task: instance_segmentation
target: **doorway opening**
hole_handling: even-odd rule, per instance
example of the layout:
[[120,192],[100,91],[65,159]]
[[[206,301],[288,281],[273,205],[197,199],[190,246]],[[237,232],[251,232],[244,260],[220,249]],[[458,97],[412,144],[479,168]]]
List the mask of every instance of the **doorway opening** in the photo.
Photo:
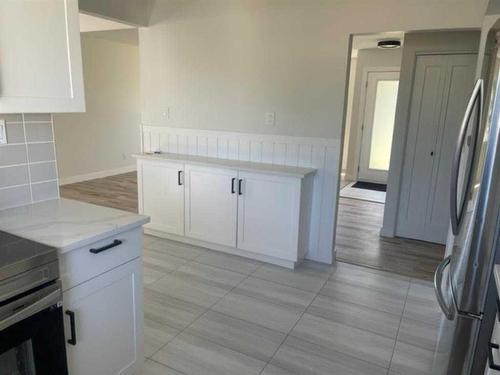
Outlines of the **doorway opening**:
[[[344,150],[342,164],[342,184],[340,192],[340,197],[384,204],[385,200],[393,134],[402,54],[400,48],[403,43],[404,36],[403,32],[392,32],[369,35],[357,35],[353,37],[351,55],[351,66],[348,91],[348,107],[344,140]],[[378,45],[390,40],[394,41],[390,48],[380,48]]]
[[[450,224],[450,194],[452,163],[461,124],[475,81],[480,35],[478,31],[455,30],[451,31],[425,31],[406,33],[388,33],[352,36],[350,74],[348,83],[341,186],[339,197],[335,251],[337,260],[403,274],[413,277],[431,279],[439,262],[443,257]],[[387,50],[377,48],[381,40],[397,40],[402,48]]]
[[[339,261],[403,274],[424,279],[431,279],[436,263],[442,254],[441,245],[436,245],[394,237],[381,237],[381,231],[383,226],[387,187],[395,125],[405,36],[403,32],[387,32],[367,35],[356,35],[352,36],[350,70],[347,94],[347,105],[343,143],[342,168],[338,210],[336,242],[336,259]],[[379,48],[379,42],[388,40],[400,42],[398,48]],[[417,263],[409,254],[417,254],[432,260]]]
[[141,150],[138,126],[141,120],[140,100],[139,51],[138,27],[94,15],[80,13],[80,23],[82,59],[86,102],[86,112],[79,113],[54,114],[54,128],[57,148],[60,189],[61,197],[133,212],[138,212],[136,172],[135,160],[131,155]]

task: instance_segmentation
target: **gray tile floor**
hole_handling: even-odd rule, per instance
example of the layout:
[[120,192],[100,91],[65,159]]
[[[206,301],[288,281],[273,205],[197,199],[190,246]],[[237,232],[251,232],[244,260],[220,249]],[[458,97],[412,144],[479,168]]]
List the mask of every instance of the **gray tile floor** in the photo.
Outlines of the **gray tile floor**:
[[430,283],[376,270],[341,263],[331,266],[306,262],[293,271],[246,259],[153,237],[146,235],[144,259],[145,303],[145,347],[146,361],[143,375],[196,374],[211,375],[237,374],[296,375],[321,374],[357,375],[398,374],[425,374],[429,372],[440,313]]

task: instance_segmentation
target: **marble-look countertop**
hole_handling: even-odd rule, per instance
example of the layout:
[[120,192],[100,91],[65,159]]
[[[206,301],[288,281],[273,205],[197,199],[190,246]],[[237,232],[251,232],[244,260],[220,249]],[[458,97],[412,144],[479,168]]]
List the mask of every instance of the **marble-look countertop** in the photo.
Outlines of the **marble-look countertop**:
[[150,221],[148,217],[128,212],[81,202],[67,199],[57,199],[9,209],[0,210],[0,230],[28,239],[54,247],[63,253],[95,242],[116,234],[145,224]]
[[316,172],[317,170],[313,168],[309,168],[289,166],[280,165],[265,163],[260,163],[208,157],[196,156],[184,154],[164,153],[157,154],[153,153],[139,153],[132,156],[138,159],[158,160],[169,161],[184,163],[185,162],[197,165],[233,168],[242,171],[260,173],[268,173],[285,176],[303,178],[308,175]]

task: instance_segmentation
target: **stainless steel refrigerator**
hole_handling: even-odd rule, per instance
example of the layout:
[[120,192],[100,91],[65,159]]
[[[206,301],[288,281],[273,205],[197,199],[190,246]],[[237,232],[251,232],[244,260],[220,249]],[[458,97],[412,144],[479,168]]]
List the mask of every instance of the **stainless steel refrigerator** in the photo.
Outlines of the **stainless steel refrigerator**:
[[441,262],[436,271],[434,280],[436,296],[442,311],[438,343],[434,352],[433,373],[453,375],[472,374],[484,374],[489,351],[498,350],[488,345],[497,309],[497,295],[492,272],[498,247],[500,224],[500,151],[499,147],[500,125],[500,90],[499,83],[500,61],[496,40],[500,24],[493,26],[487,34],[485,52],[479,59],[478,78],[467,106],[458,139],[453,165],[450,193],[450,232],[448,236],[445,259]]

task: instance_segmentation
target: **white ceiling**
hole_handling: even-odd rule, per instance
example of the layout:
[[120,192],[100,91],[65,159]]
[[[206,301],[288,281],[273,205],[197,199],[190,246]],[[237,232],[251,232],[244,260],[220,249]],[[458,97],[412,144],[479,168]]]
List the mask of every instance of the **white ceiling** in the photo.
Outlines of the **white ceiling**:
[[129,29],[135,27],[126,24],[110,20],[82,13],[79,14],[80,22],[80,32],[105,31],[114,30]]
[[401,45],[403,45],[404,36],[404,32],[386,32],[382,33],[373,34],[365,35],[356,35],[353,37],[352,50],[352,57],[356,57],[359,49],[366,49],[377,48],[377,42],[381,40],[390,39],[396,39],[401,41]]

